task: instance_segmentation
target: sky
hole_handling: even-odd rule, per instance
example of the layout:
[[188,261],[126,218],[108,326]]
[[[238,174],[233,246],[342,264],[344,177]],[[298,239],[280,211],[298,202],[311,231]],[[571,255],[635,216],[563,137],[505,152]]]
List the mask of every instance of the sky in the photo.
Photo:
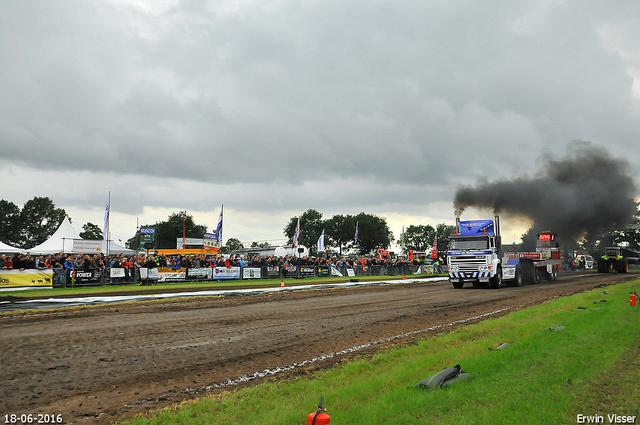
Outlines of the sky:
[[[313,207],[324,215],[369,213],[385,217],[396,239],[405,225],[455,223],[453,200],[457,187],[536,174],[544,157],[564,157],[575,139],[590,142],[627,161],[637,176],[640,158],[640,2],[561,1],[513,2],[509,1],[351,0],[259,0],[212,1],[144,0],[56,1],[8,0],[0,4],[0,187],[0,197],[21,206],[35,196],[46,196],[68,212],[78,233],[88,221],[102,228],[107,198],[111,197],[110,238],[117,242],[134,236],[137,225],[152,224],[182,210],[213,231],[224,204],[224,238],[284,244],[283,230],[289,219]],[[504,242],[518,240],[529,224],[524,219],[501,217]],[[492,212],[467,210],[468,218],[491,218]]]

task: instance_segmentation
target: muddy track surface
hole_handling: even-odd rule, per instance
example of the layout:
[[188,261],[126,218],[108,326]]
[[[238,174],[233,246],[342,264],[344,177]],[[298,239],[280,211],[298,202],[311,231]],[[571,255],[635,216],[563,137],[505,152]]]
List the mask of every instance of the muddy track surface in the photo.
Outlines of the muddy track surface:
[[[63,423],[103,424],[185,400],[258,383],[266,380],[285,379],[310,373],[356,356],[369,355],[390,344],[408,344],[438,332],[453,330],[463,320],[490,313],[466,323],[494,317],[557,297],[638,278],[639,274],[628,274],[566,273],[557,282],[497,290],[467,287],[456,291],[448,282],[411,283],[348,289],[331,289],[224,298],[200,298],[131,304],[114,304],[82,309],[50,310],[0,315],[0,368],[2,375],[0,390],[0,414],[7,414],[62,414]],[[291,365],[354,347],[359,348],[275,374],[237,383],[224,383],[252,373]],[[416,331],[420,332],[386,340],[392,337]]]

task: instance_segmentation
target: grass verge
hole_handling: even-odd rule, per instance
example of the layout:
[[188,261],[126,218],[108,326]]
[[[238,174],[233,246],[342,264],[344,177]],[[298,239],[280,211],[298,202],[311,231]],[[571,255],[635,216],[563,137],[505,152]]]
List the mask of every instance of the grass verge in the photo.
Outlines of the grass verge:
[[[148,417],[138,417],[121,424],[225,424],[238,423],[303,424],[322,395],[333,424],[553,424],[578,423],[578,415],[601,415],[608,424],[607,414],[640,416],[639,379],[640,306],[629,306],[629,293],[639,289],[639,280],[549,301],[543,304],[426,339],[411,346],[386,349],[370,358],[355,360],[333,369],[318,373],[314,378],[264,384],[164,409]],[[414,384],[445,368],[457,364],[475,376],[446,389],[436,390],[414,389]],[[503,342],[514,342],[506,350],[489,351]],[[552,332],[548,327],[565,326],[563,331]]]

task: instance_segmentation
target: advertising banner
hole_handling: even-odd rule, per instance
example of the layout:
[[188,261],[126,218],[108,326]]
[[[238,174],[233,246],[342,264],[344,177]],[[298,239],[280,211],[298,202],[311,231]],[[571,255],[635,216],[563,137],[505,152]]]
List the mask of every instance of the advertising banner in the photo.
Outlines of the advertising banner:
[[139,245],[139,249],[143,250],[146,249],[152,249],[154,244],[154,240],[156,229],[151,227],[141,227],[140,230]]
[[87,284],[91,283],[96,284],[102,283],[101,282],[102,271],[97,269],[74,269],[75,279],[75,284]]
[[300,269],[300,276],[304,278],[308,278],[316,276],[315,275],[315,271],[314,267],[306,266],[301,266]]
[[94,253],[102,251],[102,240],[93,240],[73,239],[73,246],[72,251],[76,253]]
[[204,233],[203,244],[203,248],[206,249],[212,249],[217,248],[216,243],[216,237],[215,233]]
[[160,275],[157,268],[150,269],[146,268],[140,268],[139,270],[140,274],[140,278],[143,280],[160,280]]
[[278,266],[270,266],[266,267],[266,276],[270,278],[276,278],[280,277],[280,267]]
[[242,279],[260,279],[261,277],[261,269],[259,268],[242,268]]
[[213,269],[213,279],[217,280],[230,279],[240,279],[240,267],[229,267],[231,268],[223,267],[217,267]]
[[125,269],[123,268],[111,268],[110,271],[110,277],[113,278],[124,278],[125,276]]
[[50,269],[43,270],[35,269],[29,269],[25,270],[0,270],[0,288],[17,287],[29,287],[33,286],[52,287],[52,281],[53,271]]
[[317,269],[317,276],[320,277],[329,277],[331,274],[329,266],[318,266]]
[[185,281],[187,272],[187,268],[181,268],[175,269],[167,267],[157,268],[161,281],[167,282],[176,281]]
[[201,280],[212,279],[212,269],[210,268],[189,268],[186,275],[188,279],[197,279]]

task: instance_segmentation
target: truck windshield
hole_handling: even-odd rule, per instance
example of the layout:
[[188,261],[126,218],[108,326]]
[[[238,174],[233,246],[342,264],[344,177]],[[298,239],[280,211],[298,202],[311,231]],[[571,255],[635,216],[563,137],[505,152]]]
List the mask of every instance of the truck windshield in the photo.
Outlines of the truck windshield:
[[464,237],[460,238],[451,238],[450,243],[450,250],[479,250],[488,249],[489,245],[488,238],[477,238],[469,237],[467,238]]

